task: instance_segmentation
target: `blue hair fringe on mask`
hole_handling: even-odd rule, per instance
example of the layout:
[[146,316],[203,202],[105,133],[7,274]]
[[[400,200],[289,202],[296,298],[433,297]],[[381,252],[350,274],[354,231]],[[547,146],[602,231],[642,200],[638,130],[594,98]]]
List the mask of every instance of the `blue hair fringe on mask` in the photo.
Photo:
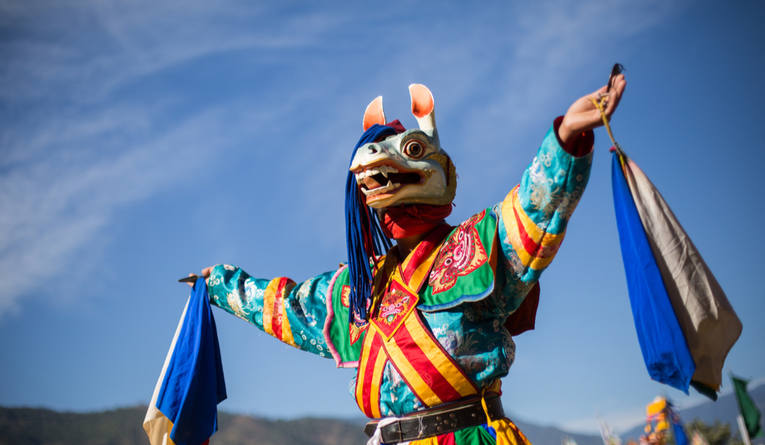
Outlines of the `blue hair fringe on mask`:
[[[350,303],[349,322],[359,326],[367,320],[367,309],[372,296],[372,268],[369,258],[381,255],[392,247],[389,239],[383,235],[376,213],[365,204],[365,197],[359,189],[354,174],[349,170],[346,183],[345,210],[347,245],[350,285]],[[351,158],[351,165],[359,147],[387,136],[394,135],[398,133],[394,128],[375,124],[366,130],[354,148]]]

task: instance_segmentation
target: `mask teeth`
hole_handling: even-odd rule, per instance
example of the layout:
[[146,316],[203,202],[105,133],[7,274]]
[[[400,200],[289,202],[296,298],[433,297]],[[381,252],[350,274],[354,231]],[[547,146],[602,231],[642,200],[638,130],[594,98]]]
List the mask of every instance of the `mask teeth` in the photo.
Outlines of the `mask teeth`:
[[400,173],[396,168],[385,165],[380,166],[371,168],[356,174],[355,175],[356,180],[357,184],[361,184],[364,178],[378,174],[382,174],[386,179],[390,173]]
[[375,196],[398,188],[402,185],[398,183],[393,183],[390,179],[385,186],[380,187],[370,190],[362,189],[362,192],[367,196]]

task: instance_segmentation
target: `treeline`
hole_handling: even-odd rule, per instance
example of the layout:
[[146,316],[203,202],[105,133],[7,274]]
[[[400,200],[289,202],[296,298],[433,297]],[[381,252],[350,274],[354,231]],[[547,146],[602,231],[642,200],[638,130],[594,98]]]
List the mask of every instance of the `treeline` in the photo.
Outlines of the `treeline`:
[[[108,411],[89,413],[58,412],[46,409],[22,408],[0,408],[0,445],[150,445],[142,424],[147,408],[139,406]],[[219,430],[210,441],[210,445],[279,445],[290,444],[313,445],[357,445],[365,443],[367,439],[360,425],[334,419],[316,419],[308,418],[289,421],[269,420],[219,412]]]

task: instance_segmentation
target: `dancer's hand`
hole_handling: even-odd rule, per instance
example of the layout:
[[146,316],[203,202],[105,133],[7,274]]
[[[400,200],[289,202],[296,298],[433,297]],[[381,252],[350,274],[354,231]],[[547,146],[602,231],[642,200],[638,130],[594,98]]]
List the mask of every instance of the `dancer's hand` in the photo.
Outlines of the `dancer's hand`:
[[[606,92],[607,86],[604,86],[595,92],[579,99],[569,108],[558,130],[558,136],[564,145],[574,140],[578,134],[602,126],[603,123],[599,112],[592,102],[591,97],[597,100]],[[609,121],[618,106],[626,86],[626,81],[623,74],[619,74],[611,79],[611,87],[608,93],[607,105],[605,109],[606,116]]]
[[[207,285],[208,281],[210,275],[213,268],[214,267],[208,267],[202,270],[200,275],[198,275],[191,273],[190,272],[189,277],[196,276],[204,277]],[[190,286],[193,287],[194,283],[186,283]]]

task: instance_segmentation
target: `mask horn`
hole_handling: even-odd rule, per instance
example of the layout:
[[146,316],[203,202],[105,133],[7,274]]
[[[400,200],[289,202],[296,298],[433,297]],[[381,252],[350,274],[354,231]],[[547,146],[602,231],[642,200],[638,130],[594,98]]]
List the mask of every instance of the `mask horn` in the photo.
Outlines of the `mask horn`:
[[368,106],[365,111],[363,119],[363,126],[364,132],[373,125],[376,124],[380,125],[384,125],[387,123],[383,108],[382,96],[377,96]]
[[420,129],[428,134],[437,142],[438,137],[437,134],[434,110],[434,100],[431,92],[426,86],[419,84],[411,84],[409,88],[411,99],[411,110],[417,121]]

